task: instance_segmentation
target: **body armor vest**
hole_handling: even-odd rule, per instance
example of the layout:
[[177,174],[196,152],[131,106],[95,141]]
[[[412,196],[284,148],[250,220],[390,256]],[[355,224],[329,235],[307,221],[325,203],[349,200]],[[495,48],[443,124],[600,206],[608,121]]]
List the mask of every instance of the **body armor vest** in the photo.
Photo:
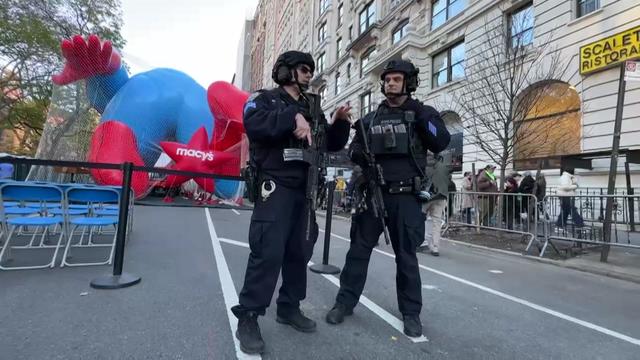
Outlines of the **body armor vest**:
[[372,151],[374,155],[402,155],[416,158],[424,158],[426,155],[422,143],[415,130],[415,113],[412,111],[391,111],[393,112],[382,114],[377,114],[370,124],[368,133]]

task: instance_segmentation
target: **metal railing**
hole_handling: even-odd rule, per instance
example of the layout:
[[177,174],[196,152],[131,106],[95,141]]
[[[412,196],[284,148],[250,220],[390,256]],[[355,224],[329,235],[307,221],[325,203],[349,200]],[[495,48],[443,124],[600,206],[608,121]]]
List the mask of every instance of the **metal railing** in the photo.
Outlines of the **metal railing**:
[[520,234],[528,238],[527,252],[536,239],[538,231],[539,206],[536,197],[530,194],[510,193],[464,192],[449,193],[449,204],[446,212],[448,225],[469,226],[478,229],[488,229]]
[[[540,255],[544,255],[547,245],[553,245],[552,239],[580,244],[605,245],[640,249],[640,235],[634,232],[635,226],[634,219],[638,218],[637,210],[640,203],[640,195],[580,195],[570,196],[548,195],[543,200],[545,214],[544,229],[544,236],[545,242]],[[610,198],[613,202],[613,207],[611,223],[611,239],[607,243],[604,238],[606,200]]]
[[[524,253],[528,253],[535,240],[539,251],[539,256],[543,257],[549,245],[558,253],[560,252],[554,241],[568,242],[573,246],[580,247],[584,244],[617,246],[631,248],[640,248],[640,234],[635,233],[636,219],[640,218],[640,195],[629,195],[625,194],[607,195],[596,191],[589,194],[577,194],[573,196],[547,195],[540,202],[534,195],[515,193],[456,192],[449,194],[449,204],[446,215],[447,223],[445,230],[452,226],[462,226],[521,234],[529,239]],[[608,243],[604,238],[604,225],[606,204],[608,197],[613,201],[611,225],[611,238]]]

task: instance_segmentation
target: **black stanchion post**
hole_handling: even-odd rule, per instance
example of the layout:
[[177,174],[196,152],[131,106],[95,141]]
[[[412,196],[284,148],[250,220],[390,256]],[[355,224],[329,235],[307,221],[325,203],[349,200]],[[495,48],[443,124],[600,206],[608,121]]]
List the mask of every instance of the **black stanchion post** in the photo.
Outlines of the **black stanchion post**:
[[132,171],[133,164],[130,161],[123,164],[123,182],[120,195],[119,218],[116,240],[116,246],[114,258],[114,265],[112,275],[106,275],[95,279],[90,283],[91,287],[98,289],[116,289],[123,288],[135,285],[141,281],[141,277],[131,274],[122,272],[123,264],[125,241],[127,230],[128,215],[130,199]]
[[323,259],[322,264],[316,264],[310,267],[310,270],[316,273],[327,274],[337,274],[341,271],[338,267],[328,264],[330,247],[331,229],[333,208],[333,204],[334,194],[336,184],[335,180],[328,183],[327,192],[328,190],[327,203],[327,207],[325,229],[325,233],[323,255]]

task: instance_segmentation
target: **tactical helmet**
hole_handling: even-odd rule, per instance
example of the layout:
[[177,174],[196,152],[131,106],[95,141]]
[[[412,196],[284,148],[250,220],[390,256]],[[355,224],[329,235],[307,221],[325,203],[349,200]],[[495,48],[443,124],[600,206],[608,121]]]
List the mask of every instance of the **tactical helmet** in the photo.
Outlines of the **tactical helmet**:
[[404,74],[405,78],[405,84],[406,92],[409,93],[416,91],[418,84],[418,78],[419,70],[411,62],[403,60],[390,60],[384,68],[380,76],[382,91],[385,94],[384,85],[384,80],[386,75],[390,73],[399,72]]
[[294,81],[291,74],[291,70],[298,65],[303,64],[309,66],[312,72],[315,70],[315,64],[311,54],[298,51],[288,51],[281,54],[277,59],[272,70],[272,80],[279,85],[285,85]]

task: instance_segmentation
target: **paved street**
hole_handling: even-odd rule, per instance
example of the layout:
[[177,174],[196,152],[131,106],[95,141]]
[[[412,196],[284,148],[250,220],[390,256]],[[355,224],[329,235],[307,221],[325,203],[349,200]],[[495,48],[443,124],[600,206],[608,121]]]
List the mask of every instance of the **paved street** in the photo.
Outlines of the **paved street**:
[[[364,295],[353,316],[337,327],[324,323],[324,315],[332,306],[338,287],[338,277],[309,273],[308,289],[303,311],[318,322],[318,332],[306,335],[275,322],[275,305],[259,321],[268,348],[262,359],[636,359],[640,351],[640,285],[445,242],[439,258],[419,253],[423,289],[423,310],[424,338],[410,339],[403,334],[395,293],[395,265],[392,249],[382,241],[373,254]],[[125,270],[143,277],[141,284],[125,290],[100,291],[89,288],[90,280],[111,270],[107,267],[68,268],[47,270],[0,272],[0,359],[225,359],[250,358],[240,352],[234,339],[235,319],[227,309],[236,302],[242,283],[248,254],[247,235],[251,211],[185,208],[137,207],[135,225],[125,258]],[[332,230],[330,263],[342,267],[348,246],[349,223],[335,219]],[[321,232],[312,262],[321,263],[324,236]],[[324,218],[318,217],[320,226],[324,228]]]

